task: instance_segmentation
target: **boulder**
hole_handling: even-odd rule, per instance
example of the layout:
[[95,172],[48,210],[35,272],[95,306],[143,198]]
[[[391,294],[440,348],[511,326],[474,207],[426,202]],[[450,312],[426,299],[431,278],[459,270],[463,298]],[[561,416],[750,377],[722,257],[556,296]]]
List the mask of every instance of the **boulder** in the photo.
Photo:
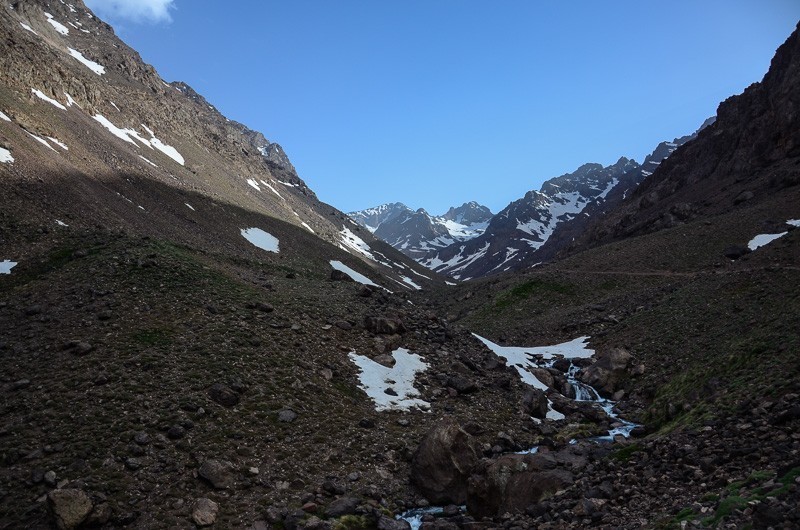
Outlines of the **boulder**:
[[587,368],[583,369],[577,376],[583,382],[595,388],[599,393],[605,397],[610,397],[617,389],[618,384],[628,375],[627,372],[632,360],[632,355],[627,350],[620,348],[615,348],[600,356],[596,362]]
[[335,518],[347,515],[354,515],[360,503],[359,499],[352,497],[341,497],[336,499],[330,503],[325,512],[325,518]]
[[204,461],[198,471],[199,476],[206,480],[216,489],[226,489],[231,487],[234,482],[234,466],[231,462],[211,459]]
[[215,502],[207,498],[199,498],[194,504],[192,510],[192,519],[197,526],[208,526],[213,525],[216,520],[219,510],[219,505]]
[[413,456],[411,464],[411,481],[422,495],[435,504],[464,504],[467,496],[467,482],[473,467],[478,463],[478,455],[475,449],[473,437],[466,432],[451,418],[446,418],[426,434]]
[[399,520],[391,518],[384,515],[380,515],[377,521],[377,530],[411,530],[411,525],[407,521],[403,520]]
[[459,375],[455,375],[448,378],[446,385],[447,386],[456,390],[460,394],[466,394],[474,392],[478,390],[478,388],[475,382],[463,376]]
[[401,319],[397,317],[380,317],[366,316],[364,322],[364,327],[368,330],[376,334],[385,334],[390,335],[405,332],[406,328]]
[[738,259],[743,256],[751,252],[749,248],[742,246],[736,245],[726,247],[722,254],[729,259],[734,260]]
[[506,513],[524,513],[527,508],[551,497],[564,490],[574,482],[572,472],[555,468],[555,460],[539,454],[528,454],[522,455],[512,454],[502,456],[486,464],[470,478],[467,499],[467,508],[470,514],[477,518],[497,516]]
[[344,272],[336,269],[333,269],[331,272],[330,279],[333,281],[354,282],[353,278]]
[[232,407],[239,403],[240,397],[238,393],[228,386],[221,383],[215,383],[209,390],[209,397],[215,402],[226,407]]
[[527,414],[536,418],[543,419],[545,418],[548,411],[548,400],[546,394],[542,391],[529,386],[528,386],[523,393],[522,402],[523,411]]
[[70,530],[76,528],[87,519],[93,508],[93,503],[87,494],[81,490],[75,489],[57,489],[48,493],[47,499],[49,509],[55,520],[56,526],[61,530]]

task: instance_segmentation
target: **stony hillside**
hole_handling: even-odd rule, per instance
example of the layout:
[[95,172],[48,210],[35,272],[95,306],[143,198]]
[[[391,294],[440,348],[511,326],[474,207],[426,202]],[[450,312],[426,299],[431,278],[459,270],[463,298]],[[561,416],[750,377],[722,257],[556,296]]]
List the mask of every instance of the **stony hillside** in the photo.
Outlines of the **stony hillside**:
[[[800,200],[795,133],[800,53],[796,32],[779,51],[764,81],[721,106],[718,121],[676,151],[644,180],[645,191],[628,193],[571,253],[543,266],[450,285],[314,196],[279,146],[241,124],[229,122],[184,83],[166,83],[79,2],[39,0],[0,6],[0,330],[0,528],[213,528],[347,530],[546,528],[795,528],[800,526],[800,424],[798,356],[800,349]],[[503,222],[539,247],[547,233],[622,180],[635,163],[625,159],[608,168],[591,165],[555,180],[517,206],[541,206],[539,217],[526,217],[510,206]],[[683,219],[675,205],[691,195],[704,202]],[[683,179],[722,164],[727,172]],[[679,219],[658,226],[647,219]],[[653,205],[641,201],[656,189]],[[454,210],[452,222],[469,220]]]
[[[284,252],[291,252],[289,240],[297,240],[297,250],[308,245],[326,248],[326,258],[335,259],[334,247],[346,250],[353,259],[393,284],[413,289],[404,279],[414,275],[418,284],[432,281],[433,275],[362,230],[342,213],[320,202],[299,176],[281,147],[239,123],[229,121],[184,82],[168,83],[79,2],[18,2],[1,8],[3,51],[0,62],[0,135],[4,161],[0,165],[5,184],[1,193],[6,223],[36,224],[50,231],[83,229],[98,226],[160,236],[210,250],[250,253],[254,250],[239,232],[255,226],[284,241]],[[24,244],[8,248],[6,259],[24,260],[32,250]],[[245,219],[233,212],[239,209],[266,217]]]
[[580,239],[590,225],[618,206],[630,196],[644,179],[653,173],[657,167],[681,146],[697,137],[697,133],[716,121],[714,117],[706,120],[697,131],[692,134],[677,138],[669,142],[661,142],[645,159],[641,166],[636,167],[621,176],[618,183],[606,194],[590,200],[579,215],[558,224],[544,243],[528,256],[522,266],[551,261],[556,256],[560,253],[566,253],[576,240]]
[[800,130],[798,126],[798,84],[800,78],[800,38],[796,32],[777,50],[769,71],[760,83],[754,83],[740,95],[730,97],[719,106],[715,123],[699,133],[697,140],[680,148],[643,182],[630,199],[597,223],[579,243],[578,248],[677,226],[684,223],[736,209],[746,208],[748,201],[764,199],[798,186],[797,162],[800,156]]

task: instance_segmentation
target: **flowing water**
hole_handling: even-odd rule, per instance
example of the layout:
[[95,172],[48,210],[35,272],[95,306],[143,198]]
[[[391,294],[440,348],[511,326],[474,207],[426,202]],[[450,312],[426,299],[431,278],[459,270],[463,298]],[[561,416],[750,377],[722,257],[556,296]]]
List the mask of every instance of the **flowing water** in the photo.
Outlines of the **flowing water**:
[[[580,381],[576,377],[580,369],[570,359],[570,365],[568,370],[564,375],[575,393],[575,401],[596,403],[613,421],[607,435],[595,436],[588,439],[594,442],[613,442],[616,436],[629,437],[631,432],[638,424],[622,419],[614,409],[616,402],[602,397],[593,387]],[[428,514],[435,515],[442,515],[443,507],[429,507],[410,510],[405,512],[397,517],[408,522],[413,530],[418,530],[421,526],[423,516]],[[538,452],[539,447],[535,446],[528,449],[521,451],[515,454],[533,454]],[[541,364],[541,366],[551,368],[556,361],[552,359]],[[574,439],[568,443],[574,444],[579,441]]]

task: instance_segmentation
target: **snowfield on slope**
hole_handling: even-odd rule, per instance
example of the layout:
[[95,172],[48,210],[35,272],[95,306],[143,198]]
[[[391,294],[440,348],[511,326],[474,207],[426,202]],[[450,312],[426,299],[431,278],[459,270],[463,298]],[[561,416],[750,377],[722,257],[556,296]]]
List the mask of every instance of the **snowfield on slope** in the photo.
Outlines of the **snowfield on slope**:
[[342,245],[339,246],[348,252],[352,250],[374,261],[377,261],[373,255],[369,246],[369,245],[351,231],[348,227],[344,226],[340,233]]
[[430,403],[417,398],[419,394],[413,385],[417,373],[425,371],[428,367],[421,357],[403,348],[399,348],[391,353],[396,363],[390,368],[382,365],[364,356],[351,352],[348,357],[360,368],[359,380],[360,386],[375,403],[376,410],[409,410],[414,407],[427,411],[430,409]]
[[105,72],[105,67],[96,62],[92,61],[87,58],[80,52],[72,48],[68,48],[69,54],[88,68],[95,73],[102,76]]
[[8,260],[2,260],[4,261],[0,261],[0,274],[9,274],[11,273],[11,269],[17,265],[17,262],[12,261]]
[[[532,359],[538,357],[547,360],[562,356],[567,359],[586,358],[593,356],[595,351],[587,347],[589,336],[582,336],[567,342],[548,346],[530,347],[507,347],[498,345],[487,339],[473,333],[473,336],[479,340],[497,355],[507,360],[508,364],[515,368],[524,383],[545,392],[549,388],[535,376],[531,370],[539,367]],[[546,417],[553,420],[560,420],[566,417],[552,408],[552,401],[548,399],[548,411]]]
[[331,260],[329,263],[333,268],[342,272],[348,275],[352,279],[356,282],[361,284],[366,285],[377,287],[384,289],[385,288],[377,284],[368,278],[342,263],[341,261]]
[[0,163],[13,163],[14,159],[10,151],[4,148],[0,147]]
[[[753,251],[774,241],[788,234],[788,230],[780,233],[764,234],[758,234],[748,242],[748,248]],[[800,227],[800,219],[791,219],[786,221],[786,224],[796,227]]]
[[150,148],[158,150],[181,165],[185,165],[185,159],[175,148],[164,143],[156,137],[153,131],[145,125],[142,125],[143,129],[152,137],[150,139],[146,139],[134,129],[123,129],[118,127],[101,114],[97,114],[92,117],[114,135],[121,139],[138,147],[137,141]]
[[279,253],[279,240],[272,235],[258,228],[252,227],[254,228],[241,229],[241,235],[251,243],[257,247],[269,252],[275,253]]

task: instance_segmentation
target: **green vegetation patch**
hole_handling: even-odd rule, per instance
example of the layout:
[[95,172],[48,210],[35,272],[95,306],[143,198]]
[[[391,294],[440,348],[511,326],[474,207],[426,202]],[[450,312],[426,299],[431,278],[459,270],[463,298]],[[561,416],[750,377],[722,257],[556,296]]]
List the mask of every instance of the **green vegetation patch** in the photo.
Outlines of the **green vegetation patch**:
[[643,449],[638,443],[633,443],[614,452],[611,456],[613,459],[624,462],[628,461],[634,453],[639,452]]
[[527,282],[518,285],[500,294],[495,303],[495,307],[500,308],[504,308],[536,295],[545,295],[556,294],[568,296],[573,296],[577,294],[577,290],[574,285],[540,278],[536,278]]

